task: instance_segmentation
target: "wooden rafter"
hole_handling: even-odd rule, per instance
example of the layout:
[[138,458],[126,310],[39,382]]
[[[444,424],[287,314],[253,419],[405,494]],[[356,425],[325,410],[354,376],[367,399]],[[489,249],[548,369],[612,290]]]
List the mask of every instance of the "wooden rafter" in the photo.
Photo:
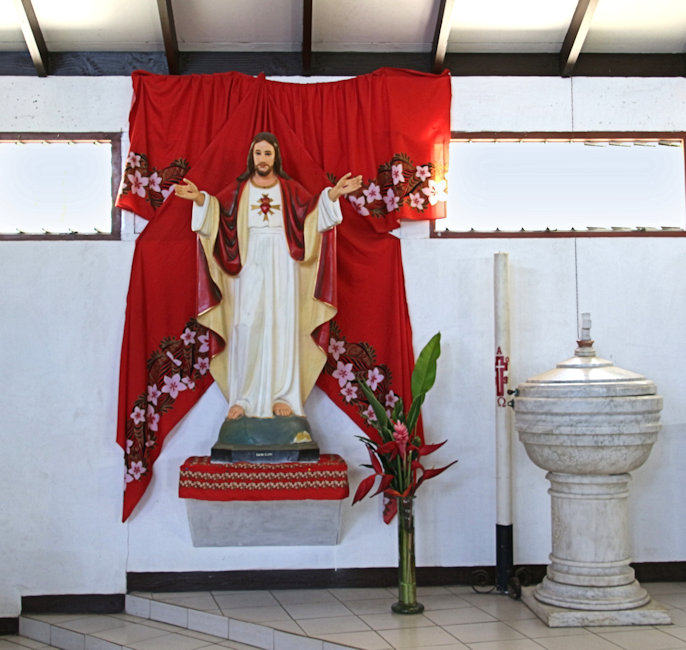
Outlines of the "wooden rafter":
[[39,76],[44,77],[48,75],[48,50],[37,19],[33,7],[31,0],[13,0],[24,38],[34,65]]
[[562,76],[571,76],[575,67],[584,42],[587,36],[595,9],[599,0],[579,0],[560,52],[560,72]]
[[452,12],[454,3],[454,0],[440,0],[439,8],[437,17],[432,49],[432,71],[438,73],[443,69],[451,25]]
[[312,60],[312,40],[313,18],[313,0],[303,0],[303,19],[302,42],[302,65],[304,73],[309,74],[311,70]]
[[179,74],[179,57],[178,44],[175,25],[171,0],[157,0],[158,10],[162,29],[165,52],[169,74]]

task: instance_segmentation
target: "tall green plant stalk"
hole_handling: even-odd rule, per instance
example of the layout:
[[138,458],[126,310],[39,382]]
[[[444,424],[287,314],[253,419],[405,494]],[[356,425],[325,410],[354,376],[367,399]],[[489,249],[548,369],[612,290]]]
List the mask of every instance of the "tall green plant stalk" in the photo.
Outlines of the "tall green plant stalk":
[[372,474],[361,481],[354,496],[353,503],[359,501],[369,493],[379,477],[378,489],[372,495],[383,493],[396,499],[398,515],[398,577],[399,599],[391,608],[395,613],[414,614],[423,612],[424,606],[416,601],[416,577],[414,545],[414,495],[424,481],[441,473],[457,461],[440,468],[424,468],[422,458],[434,452],[446,443],[427,444],[415,431],[425,396],[435,383],[437,360],[440,355],[440,333],[436,333],[419,354],[411,378],[411,398],[409,410],[405,412],[402,398],[398,399],[390,416],[363,377],[357,377],[357,382],[372,408],[376,419],[370,423],[377,433],[359,437],[366,446],[369,453],[371,464],[366,466],[373,470]]

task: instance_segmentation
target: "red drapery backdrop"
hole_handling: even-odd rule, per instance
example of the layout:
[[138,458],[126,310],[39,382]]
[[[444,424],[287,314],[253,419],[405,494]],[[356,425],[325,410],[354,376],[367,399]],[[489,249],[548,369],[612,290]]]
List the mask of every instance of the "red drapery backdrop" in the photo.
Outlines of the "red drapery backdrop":
[[399,240],[388,233],[403,219],[433,219],[445,216],[445,175],[450,131],[450,76],[383,68],[371,74],[336,82],[308,84],[280,83],[236,73],[176,77],[137,72],[132,76],[134,95],[130,118],[130,149],[117,205],[150,221],[136,243],[128,297],[121,358],[117,441],[125,451],[124,520],[131,514],[149,483],[165,437],[211,384],[207,361],[214,345],[210,333],[197,323],[199,257],[195,233],[190,230],[190,204],[174,197],[172,185],[185,176],[215,195],[245,170],[248,146],[255,132],[272,131],[279,138],[286,171],[314,194],[348,171],[363,175],[363,188],[348,200],[341,199],[344,221],[337,229],[337,314],[330,324],[327,364],[317,383],[331,399],[363,428],[372,413],[351,378],[362,372],[381,400],[391,406],[398,395],[408,400],[414,359]]

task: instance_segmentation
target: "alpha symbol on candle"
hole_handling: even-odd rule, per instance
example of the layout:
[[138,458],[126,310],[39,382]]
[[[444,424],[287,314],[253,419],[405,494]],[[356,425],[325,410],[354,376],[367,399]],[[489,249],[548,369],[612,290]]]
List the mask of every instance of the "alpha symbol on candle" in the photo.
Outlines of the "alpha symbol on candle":
[[496,353],[495,360],[495,381],[496,387],[497,405],[500,407],[506,407],[505,386],[509,380],[506,374],[509,363],[509,357],[505,357],[502,352],[501,347],[499,346]]

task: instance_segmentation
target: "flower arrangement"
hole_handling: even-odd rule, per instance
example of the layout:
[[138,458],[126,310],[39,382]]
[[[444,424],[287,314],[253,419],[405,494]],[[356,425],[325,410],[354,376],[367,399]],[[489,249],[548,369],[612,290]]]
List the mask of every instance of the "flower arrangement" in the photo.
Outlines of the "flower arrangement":
[[411,377],[412,401],[406,414],[403,399],[398,399],[389,415],[364,378],[358,377],[357,382],[373,409],[376,419],[368,420],[375,430],[367,436],[356,436],[366,445],[372,464],[363,466],[373,470],[372,474],[361,481],[354,496],[353,504],[364,498],[371,490],[378,476],[380,481],[377,489],[371,496],[383,493],[390,497],[412,498],[423,482],[438,475],[457,462],[456,460],[441,468],[425,468],[421,459],[440,448],[446,441],[435,444],[427,444],[415,432],[422,404],[427,393],[435,382],[437,360],[440,354],[440,332],[433,336],[420,353]]

